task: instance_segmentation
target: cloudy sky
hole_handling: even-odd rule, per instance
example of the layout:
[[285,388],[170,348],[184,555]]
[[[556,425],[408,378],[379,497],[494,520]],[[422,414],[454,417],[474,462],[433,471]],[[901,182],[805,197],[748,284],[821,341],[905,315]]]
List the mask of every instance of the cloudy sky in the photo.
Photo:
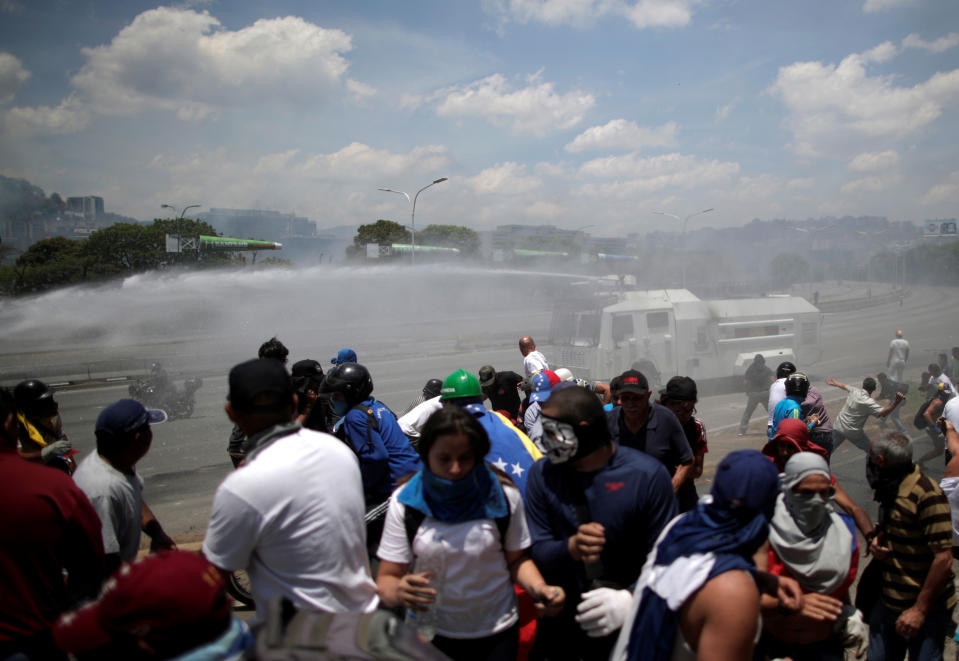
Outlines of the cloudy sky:
[[322,227],[410,217],[407,199],[376,190],[383,187],[413,192],[440,176],[450,179],[419,196],[416,226],[443,221],[487,230],[504,223],[546,223],[602,235],[667,228],[675,222],[653,210],[684,216],[712,206],[715,211],[693,223],[725,227],[760,219],[874,214],[909,221],[956,216],[959,182],[959,2],[952,0],[433,0],[296,1],[202,0],[165,5],[129,0],[0,0],[0,172],[66,195],[102,194],[108,210],[144,219],[164,215],[160,204],[272,209],[310,217]]

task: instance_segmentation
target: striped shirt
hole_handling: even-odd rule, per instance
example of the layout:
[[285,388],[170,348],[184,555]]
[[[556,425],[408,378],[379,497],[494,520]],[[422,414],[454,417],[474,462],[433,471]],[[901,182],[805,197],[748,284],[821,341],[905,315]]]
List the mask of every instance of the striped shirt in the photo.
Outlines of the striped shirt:
[[[883,567],[882,578],[882,603],[891,610],[900,612],[914,606],[936,552],[952,550],[952,537],[950,507],[947,499],[937,484],[921,473],[918,466],[901,482],[896,500],[885,527],[887,544],[891,552]],[[935,607],[950,609],[957,603],[951,570],[933,602]]]

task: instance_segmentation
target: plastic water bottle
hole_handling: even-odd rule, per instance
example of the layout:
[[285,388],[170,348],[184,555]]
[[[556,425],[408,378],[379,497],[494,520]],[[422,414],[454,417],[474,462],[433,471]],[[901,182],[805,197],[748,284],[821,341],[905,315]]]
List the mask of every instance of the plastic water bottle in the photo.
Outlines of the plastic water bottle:
[[437,612],[441,602],[446,570],[446,550],[444,546],[443,538],[439,535],[434,535],[417,556],[414,567],[414,573],[427,573],[430,582],[428,586],[436,590],[435,601],[431,604],[427,605],[426,610],[420,611],[411,609],[407,609],[407,620],[415,624],[418,632],[428,641],[432,640],[436,633]]

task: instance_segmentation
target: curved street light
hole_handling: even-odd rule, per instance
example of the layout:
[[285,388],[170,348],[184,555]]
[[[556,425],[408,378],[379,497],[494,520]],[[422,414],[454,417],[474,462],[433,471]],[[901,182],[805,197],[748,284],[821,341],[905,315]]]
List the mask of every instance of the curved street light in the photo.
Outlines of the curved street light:
[[687,215],[684,219],[676,215],[671,213],[659,211],[652,211],[653,214],[661,215],[673,218],[682,222],[681,242],[683,247],[682,274],[682,288],[686,289],[686,240],[685,242],[687,224],[690,219],[695,216],[713,211],[713,208],[709,208]]
[[[183,219],[185,212],[192,208],[197,208],[203,205],[198,204],[194,204],[183,207],[181,211],[175,216],[177,232],[177,254],[180,255],[181,245],[181,226],[180,221]],[[167,204],[161,204],[161,208],[167,208],[176,213],[176,209],[174,206]]]
[[416,192],[412,199],[408,193],[387,188],[379,188],[378,191],[387,192],[404,195],[411,204],[411,265],[415,265],[415,212],[416,202],[418,195],[428,188],[436,184],[444,182],[448,180],[445,176],[433,181]]

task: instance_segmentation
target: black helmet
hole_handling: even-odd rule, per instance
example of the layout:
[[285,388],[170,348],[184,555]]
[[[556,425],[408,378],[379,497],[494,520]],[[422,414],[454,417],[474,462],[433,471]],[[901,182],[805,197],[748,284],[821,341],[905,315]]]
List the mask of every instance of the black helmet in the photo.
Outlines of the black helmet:
[[363,365],[355,363],[343,363],[336,366],[326,374],[320,393],[342,393],[349,404],[353,405],[365,399],[372,393],[373,383],[369,371]]
[[434,378],[427,381],[423,389],[423,396],[427,399],[431,399],[439,395],[442,388],[443,382],[438,379]]
[[35,417],[56,414],[56,406],[53,399],[54,391],[43,382],[37,379],[29,379],[21,382],[15,386],[13,394],[18,408],[28,417]]
[[786,361],[779,364],[777,368],[776,375],[777,379],[781,378],[785,378],[797,371],[796,366],[792,362]]
[[801,372],[795,372],[786,377],[785,384],[785,388],[787,396],[794,397],[804,400],[807,396],[810,384],[806,375]]

